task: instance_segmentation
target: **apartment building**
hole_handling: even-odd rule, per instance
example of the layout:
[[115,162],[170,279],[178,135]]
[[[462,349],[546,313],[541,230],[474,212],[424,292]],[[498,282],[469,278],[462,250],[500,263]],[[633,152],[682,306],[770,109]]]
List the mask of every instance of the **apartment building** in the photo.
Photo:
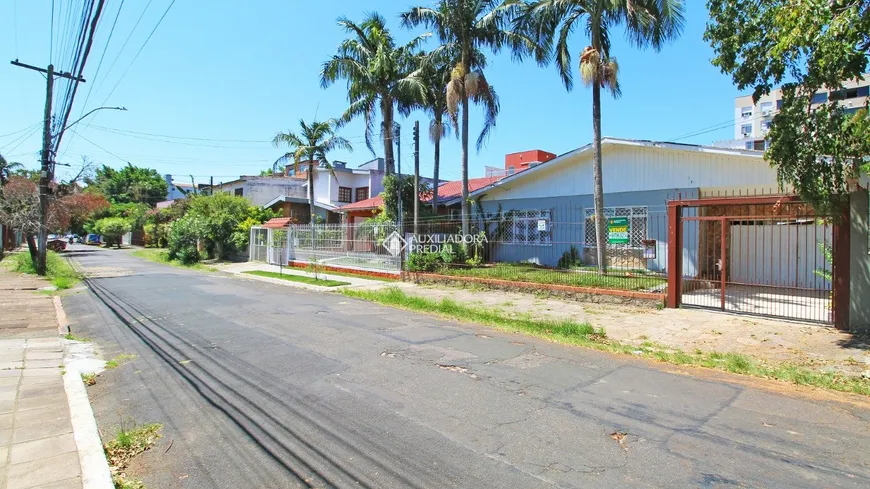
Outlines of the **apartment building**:
[[[766,150],[766,137],[775,114],[781,108],[782,100],[782,89],[776,89],[761,97],[757,103],[753,102],[752,95],[736,97],[734,111],[734,140],[715,144],[743,149]],[[870,96],[870,74],[864,74],[862,78],[845,82],[841,88],[831,90],[827,89],[818,91],[813,98],[813,105],[826,103],[830,101],[836,101],[849,112],[853,112],[865,107]]]

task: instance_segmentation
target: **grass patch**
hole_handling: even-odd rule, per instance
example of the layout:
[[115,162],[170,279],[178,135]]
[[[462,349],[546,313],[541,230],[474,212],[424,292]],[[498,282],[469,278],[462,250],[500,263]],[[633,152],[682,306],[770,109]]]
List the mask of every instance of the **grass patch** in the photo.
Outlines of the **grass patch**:
[[168,250],[164,249],[142,249],[131,252],[132,256],[140,258],[157,263],[168,265],[180,268],[211,272],[217,271],[217,269],[202,263],[196,263],[189,265],[187,265],[177,260],[170,260],[168,254]]
[[790,383],[870,396],[870,379],[829,371],[822,371],[801,365],[789,364],[769,364],[738,353],[705,352],[699,349],[688,352],[645,341],[639,346],[607,339],[604,329],[595,329],[587,323],[578,323],[570,321],[540,320],[525,316],[509,315],[500,310],[466,306],[449,299],[439,301],[407,294],[396,286],[378,290],[341,289],[340,292],[346,296],[410,310],[433,314],[452,319],[477,323],[512,332],[519,332],[556,341],[614,353],[625,354],[672,364],[710,368],[743,375],[777,380]]
[[448,298],[438,301],[422,297],[409,295],[394,286],[380,290],[362,290],[342,289],[341,293],[350,297],[365,299],[384,304],[412,310],[433,313],[453,319],[468,321],[487,325],[513,332],[521,332],[564,342],[586,344],[601,340],[605,337],[604,331],[595,329],[587,323],[579,323],[571,321],[548,321],[536,320],[526,316],[509,316],[499,310],[465,306]]
[[124,471],[135,456],[151,448],[160,437],[161,424],[148,424],[132,428],[120,427],[115,439],[110,441],[103,446],[109,463],[113,482],[117,489],[144,489],[143,482],[129,478]]
[[[46,258],[46,278],[59,290],[69,289],[73,286],[80,280],[80,276],[72,267],[67,260],[54,251],[48,251]],[[32,261],[29,252],[19,252],[9,256],[8,261],[10,271],[18,273],[32,274],[36,275],[36,266]]]
[[106,362],[106,369],[112,369],[116,368],[122,364],[135,358],[135,355],[127,354],[121,354]]
[[87,386],[92,386],[96,384],[96,374],[92,373],[82,373],[81,376],[83,383]]
[[276,272],[254,270],[256,271],[247,271],[241,273],[263,277],[274,278],[294,282],[329,287],[333,287],[346,285],[350,285],[350,283],[341,281],[322,279],[301,275],[283,274]]
[[487,267],[445,267],[437,273],[444,275],[469,277],[531,283],[565,285],[570,286],[637,291],[653,289],[666,283],[666,278],[627,272],[614,271],[601,276],[597,272],[582,270],[571,271],[542,268],[526,264],[514,264],[502,263]]
[[65,335],[64,334],[64,339],[72,341],[84,342],[88,342],[90,341],[88,338],[82,337],[77,336],[71,332],[70,332]]

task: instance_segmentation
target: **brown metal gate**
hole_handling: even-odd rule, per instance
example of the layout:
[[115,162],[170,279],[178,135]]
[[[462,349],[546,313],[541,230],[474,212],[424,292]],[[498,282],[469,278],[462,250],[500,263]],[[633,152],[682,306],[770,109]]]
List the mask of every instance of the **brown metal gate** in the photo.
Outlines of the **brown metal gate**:
[[746,196],[669,202],[669,271],[668,307],[700,307],[731,312],[822,323],[835,323],[834,290],[836,281],[835,258],[837,230],[831,219],[815,215],[810,207],[791,196]]

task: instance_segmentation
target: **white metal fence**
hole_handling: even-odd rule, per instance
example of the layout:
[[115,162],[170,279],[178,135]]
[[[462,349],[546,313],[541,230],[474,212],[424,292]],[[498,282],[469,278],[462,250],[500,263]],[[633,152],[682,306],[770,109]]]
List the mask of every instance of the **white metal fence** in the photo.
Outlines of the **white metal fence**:
[[289,255],[291,260],[310,263],[317,263],[322,265],[366,270],[399,273],[401,265],[401,251],[389,248],[389,240],[397,229],[396,224],[371,221],[356,224],[335,224],[293,225],[289,226]]
[[289,228],[267,228],[260,226],[251,227],[249,245],[249,261],[264,262],[275,265],[286,265],[290,259],[289,232]]
[[399,273],[401,264],[401,250],[389,247],[390,240],[397,228],[395,224],[369,221],[359,224],[317,224],[291,225],[285,228],[268,228],[257,226],[251,228],[249,248],[249,260],[284,265],[291,261],[307,263],[317,263],[321,265],[384,272]]

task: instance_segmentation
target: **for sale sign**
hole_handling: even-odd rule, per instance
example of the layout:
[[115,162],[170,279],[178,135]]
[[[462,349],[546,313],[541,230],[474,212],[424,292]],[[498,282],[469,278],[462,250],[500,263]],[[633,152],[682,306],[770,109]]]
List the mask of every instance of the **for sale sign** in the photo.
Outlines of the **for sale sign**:
[[630,244],[629,229],[629,219],[626,217],[618,217],[616,218],[611,218],[607,219],[608,241],[609,244]]

